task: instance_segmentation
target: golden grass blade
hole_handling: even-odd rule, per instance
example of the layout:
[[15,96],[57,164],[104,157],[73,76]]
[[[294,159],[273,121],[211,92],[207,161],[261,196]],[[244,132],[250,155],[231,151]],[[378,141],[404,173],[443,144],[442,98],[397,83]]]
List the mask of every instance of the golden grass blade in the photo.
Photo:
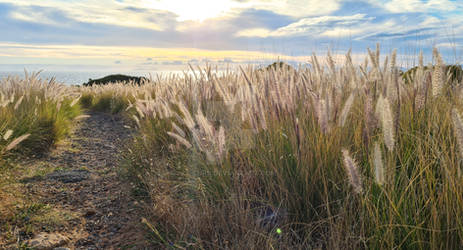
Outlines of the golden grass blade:
[[175,133],[171,132],[167,132],[167,134],[175,139],[180,143],[184,145],[188,149],[192,147],[192,146],[186,139],[179,135]]
[[19,144],[30,136],[30,134],[26,134],[24,135],[23,135],[19,137],[14,140],[9,144],[6,146],[5,151],[7,151],[11,150],[17,146]]

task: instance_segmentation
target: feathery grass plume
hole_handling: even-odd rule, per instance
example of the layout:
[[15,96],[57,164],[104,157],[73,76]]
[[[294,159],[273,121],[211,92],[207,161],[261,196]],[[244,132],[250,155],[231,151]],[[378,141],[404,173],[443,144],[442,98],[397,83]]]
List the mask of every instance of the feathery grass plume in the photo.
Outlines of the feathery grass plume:
[[92,117],[89,115],[80,115],[78,116],[77,116],[73,119],[77,120]]
[[167,134],[175,139],[180,143],[184,145],[188,149],[192,147],[192,146],[186,139],[179,135],[175,133],[171,132],[168,131]]
[[421,68],[425,67],[424,66],[423,51],[420,51],[419,58],[419,67]]
[[200,107],[198,108],[198,112],[196,115],[196,120],[198,124],[201,128],[202,130],[208,138],[213,138],[214,134],[214,128],[212,124],[209,121],[203,114]]
[[364,61],[362,65],[361,69],[367,70],[369,63],[368,57],[365,57]]
[[135,121],[138,127],[140,127],[140,122],[139,118],[135,115],[132,116],[132,117]]
[[312,63],[317,74],[320,75],[322,74],[322,71],[316,55],[314,54],[316,53],[313,53],[311,59],[312,59]]
[[340,120],[340,126],[343,127],[347,119],[347,117],[352,106],[353,102],[355,98],[354,92],[352,92],[349,96],[345,103],[343,108],[341,112]]
[[17,109],[23,100],[24,96],[23,94],[18,100],[15,105],[14,108],[14,110],[18,110]]
[[80,95],[71,102],[70,106],[72,107],[76,104],[77,104],[80,99],[82,95],[81,93]]
[[225,150],[226,141],[225,130],[223,127],[224,126],[220,126],[217,136],[217,152],[219,159],[222,159],[226,151]]
[[361,178],[358,167],[356,163],[351,157],[349,151],[345,149],[342,149],[342,151],[344,163],[345,168],[349,178],[350,183],[356,193],[361,193],[363,190],[362,185]]
[[332,75],[335,77],[336,77],[336,72],[335,63],[333,58],[329,50],[328,49],[327,55],[327,59],[328,65]]
[[[419,110],[425,105],[426,101],[426,90],[425,86],[422,86],[418,85],[416,90],[415,101],[414,99],[415,105],[415,109],[418,110]],[[415,81],[414,81],[415,83],[417,82]],[[419,84],[418,82],[417,84]]]
[[185,138],[186,136],[185,132],[176,124],[173,122],[172,121],[172,126],[177,133],[181,136]]
[[376,63],[378,66],[379,69],[380,59],[380,43],[376,43],[376,52],[375,50],[376,54],[375,56],[376,60]]
[[14,148],[19,144],[30,136],[30,134],[25,134],[15,139],[9,144],[6,146],[4,150],[5,152],[13,149]]
[[368,137],[369,136],[371,131],[377,126],[376,119],[373,108],[373,98],[371,94],[370,93],[366,93],[365,96],[364,112],[365,120],[365,126]]
[[376,108],[376,112],[379,118],[382,125],[383,134],[384,138],[384,141],[389,151],[391,152],[393,151],[395,142],[394,137],[394,121],[390,105],[390,103],[387,97],[386,98],[381,96],[378,99],[377,107]]
[[389,60],[388,56],[386,56],[384,62],[383,66],[383,70],[385,73],[388,69],[388,60]]
[[[135,108],[137,112],[141,119],[143,119],[145,116],[143,111],[141,110],[140,105],[136,105]],[[139,104],[141,103],[136,103]]]
[[378,47],[375,54],[374,52],[369,49],[368,48],[368,53],[371,61],[373,65],[374,70],[375,68],[375,73],[379,75],[380,73],[379,56],[379,52]]
[[391,70],[395,70],[396,66],[397,50],[398,49],[394,49],[391,56]]
[[13,130],[9,129],[10,130],[7,130],[3,136],[4,141],[5,140],[8,140],[11,135],[13,134]]
[[444,67],[442,58],[441,57],[436,47],[433,50],[433,55],[436,62],[436,64],[434,67],[432,74],[432,94],[434,97],[440,95],[442,91],[444,82],[444,76],[445,78],[443,67]]
[[384,99],[383,95],[380,95],[377,100],[376,106],[375,109],[375,115],[378,120],[381,121],[381,112]]
[[319,125],[323,133],[326,133],[328,130],[328,118],[327,113],[328,113],[326,101],[324,99],[320,99],[318,100],[317,111]]
[[394,121],[390,105],[390,103],[387,97],[383,99],[383,100],[381,112],[381,117],[384,139],[385,143],[387,147],[391,153],[393,151],[395,142],[394,137]]
[[376,182],[380,185],[383,185],[385,182],[385,176],[384,172],[385,172],[382,156],[379,144],[380,143],[376,142],[374,144],[374,149],[373,158],[375,170],[375,178]]
[[56,112],[59,112],[61,108],[62,104],[61,100],[60,102],[59,100],[56,104]]
[[10,97],[9,103],[13,103],[14,101],[15,96],[15,92],[13,92]]
[[454,132],[462,159],[463,159],[463,123],[460,115],[456,109],[455,108],[451,110],[453,111],[452,112],[453,128]]
[[183,102],[178,102],[176,103],[183,115],[184,116],[182,120],[181,121],[191,130],[195,127],[196,123],[194,122],[193,118],[190,113],[189,111]]

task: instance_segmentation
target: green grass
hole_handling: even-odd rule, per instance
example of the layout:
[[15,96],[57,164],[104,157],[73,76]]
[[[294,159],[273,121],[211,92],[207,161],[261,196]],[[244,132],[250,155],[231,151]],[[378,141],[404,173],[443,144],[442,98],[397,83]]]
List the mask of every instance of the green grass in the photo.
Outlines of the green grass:
[[[82,110],[79,104],[74,101],[77,97],[77,93],[69,87],[52,82],[46,82],[38,78],[38,75],[33,74],[32,76],[28,76],[24,79],[14,78],[5,79],[0,85],[0,90],[4,99],[10,101],[0,108],[0,134],[3,137],[8,130],[12,130],[12,134],[6,141],[4,138],[0,139],[0,160],[4,157],[18,155],[36,155],[45,152],[58,141],[64,139],[69,134],[74,118],[81,114]],[[7,152],[5,148],[17,138],[23,135],[29,135],[26,139],[20,142],[17,146]]]
[[90,110],[109,113],[113,114],[122,113],[130,104],[134,98],[128,95],[127,89],[131,89],[136,88],[137,85],[126,85],[123,83],[118,83],[111,85],[96,86],[90,87],[81,87],[82,96],[80,99],[80,105],[84,108]]

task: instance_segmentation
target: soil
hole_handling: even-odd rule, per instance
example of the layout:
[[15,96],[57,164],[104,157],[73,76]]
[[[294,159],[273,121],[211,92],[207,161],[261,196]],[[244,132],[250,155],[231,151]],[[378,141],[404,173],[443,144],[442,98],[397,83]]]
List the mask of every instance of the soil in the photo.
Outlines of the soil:
[[[88,113],[89,116],[79,120],[76,129],[66,145],[57,148],[41,159],[30,161],[30,166],[36,165],[40,163],[49,166],[50,171],[44,174],[21,178],[26,194],[36,203],[48,209],[47,216],[41,214],[42,218],[34,219],[33,230],[14,236],[15,244],[3,245],[0,238],[0,248],[14,248],[20,245],[24,246],[39,233],[56,233],[69,239],[63,247],[74,249],[149,249],[145,228],[141,223],[140,210],[140,205],[130,194],[132,188],[129,181],[123,179],[119,173],[120,156],[126,144],[130,142],[133,131],[122,117],[101,113]],[[29,218],[21,221],[33,221]]]

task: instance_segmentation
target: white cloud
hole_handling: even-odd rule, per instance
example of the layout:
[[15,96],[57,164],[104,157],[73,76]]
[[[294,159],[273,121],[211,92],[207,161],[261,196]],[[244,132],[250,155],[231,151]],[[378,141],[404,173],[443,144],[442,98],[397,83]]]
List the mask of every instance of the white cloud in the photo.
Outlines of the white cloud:
[[272,11],[279,14],[286,15],[294,17],[304,17],[318,15],[316,16],[329,14],[339,9],[340,7],[341,0],[252,0],[254,1],[249,1],[243,5],[247,7]]
[[56,22],[56,21],[49,18],[43,13],[37,12],[29,9],[25,9],[21,11],[14,11],[9,14],[10,17],[19,20],[29,22],[39,23],[46,24],[56,25],[60,24]]
[[236,33],[235,36],[242,37],[266,37],[270,36],[271,32],[270,30],[262,28],[256,28],[254,29],[248,29],[242,30]]
[[431,16],[427,17],[421,22],[422,27],[423,26],[436,25],[438,25],[442,23],[441,20],[435,17]]
[[[171,19],[181,22],[186,21],[197,21],[201,22],[206,19],[234,15],[239,12],[252,8],[262,10],[267,10],[280,14],[298,18],[302,17],[328,14],[339,9],[341,0],[254,0],[241,2],[232,0],[153,0],[126,0],[121,2],[108,0],[90,1],[92,0],[71,1],[49,0],[0,0],[0,2],[10,3],[22,7],[12,17],[25,21],[32,21],[44,23],[47,18],[36,18],[24,10],[24,7],[36,6],[52,8],[61,11],[71,18],[83,22],[109,24],[130,27],[138,27],[161,31],[166,29],[166,16],[171,14]],[[140,10],[138,11],[130,11],[125,8],[130,8]]]
[[351,16],[324,16],[307,18],[303,18],[298,21],[272,31],[265,29],[245,29],[235,34],[236,36],[255,37],[266,37],[305,36],[312,36],[339,37],[359,34],[365,31],[361,28],[352,28],[353,25],[358,26],[363,24],[364,25],[375,18],[368,17],[364,14],[356,14]]
[[440,43],[435,46],[438,48],[454,48],[463,47],[463,43],[451,42],[442,42],[444,43]]
[[166,28],[165,22],[169,14],[165,11],[146,10],[146,12],[131,11],[125,8],[130,7],[126,4],[108,0],[92,1],[86,0],[77,2],[73,2],[54,0],[34,0],[33,2],[29,0],[4,0],[0,2],[9,2],[19,7],[11,15],[11,17],[19,20],[40,23],[59,25],[64,25],[50,20],[45,14],[40,12],[37,7],[52,9],[68,17],[77,21],[91,23],[98,23],[122,26],[144,28],[161,31]]
[[463,4],[457,1],[443,0],[391,0],[386,2],[379,0],[370,0],[369,2],[375,5],[383,8],[393,13],[404,13],[417,12],[440,11],[451,11],[455,10],[459,8],[463,8]]
[[328,28],[336,26],[347,26],[361,23],[362,22],[368,22],[374,18],[368,17],[364,14],[357,14],[350,16],[325,16],[309,18],[303,18],[296,22],[284,27],[278,29],[271,34],[277,36],[309,35],[314,35],[318,32],[322,32]]
[[177,21],[187,21],[191,20],[196,21],[202,21],[206,19],[218,17],[224,15],[232,9],[238,7],[240,4],[230,0],[163,0],[154,1],[146,0],[141,1],[141,6],[153,9],[159,10],[163,10],[168,11],[174,13],[178,16]]
[[347,37],[360,34],[366,31],[364,30],[366,29],[357,28],[353,29],[347,28],[335,28],[333,29],[327,30],[321,33],[320,36],[327,37]]

